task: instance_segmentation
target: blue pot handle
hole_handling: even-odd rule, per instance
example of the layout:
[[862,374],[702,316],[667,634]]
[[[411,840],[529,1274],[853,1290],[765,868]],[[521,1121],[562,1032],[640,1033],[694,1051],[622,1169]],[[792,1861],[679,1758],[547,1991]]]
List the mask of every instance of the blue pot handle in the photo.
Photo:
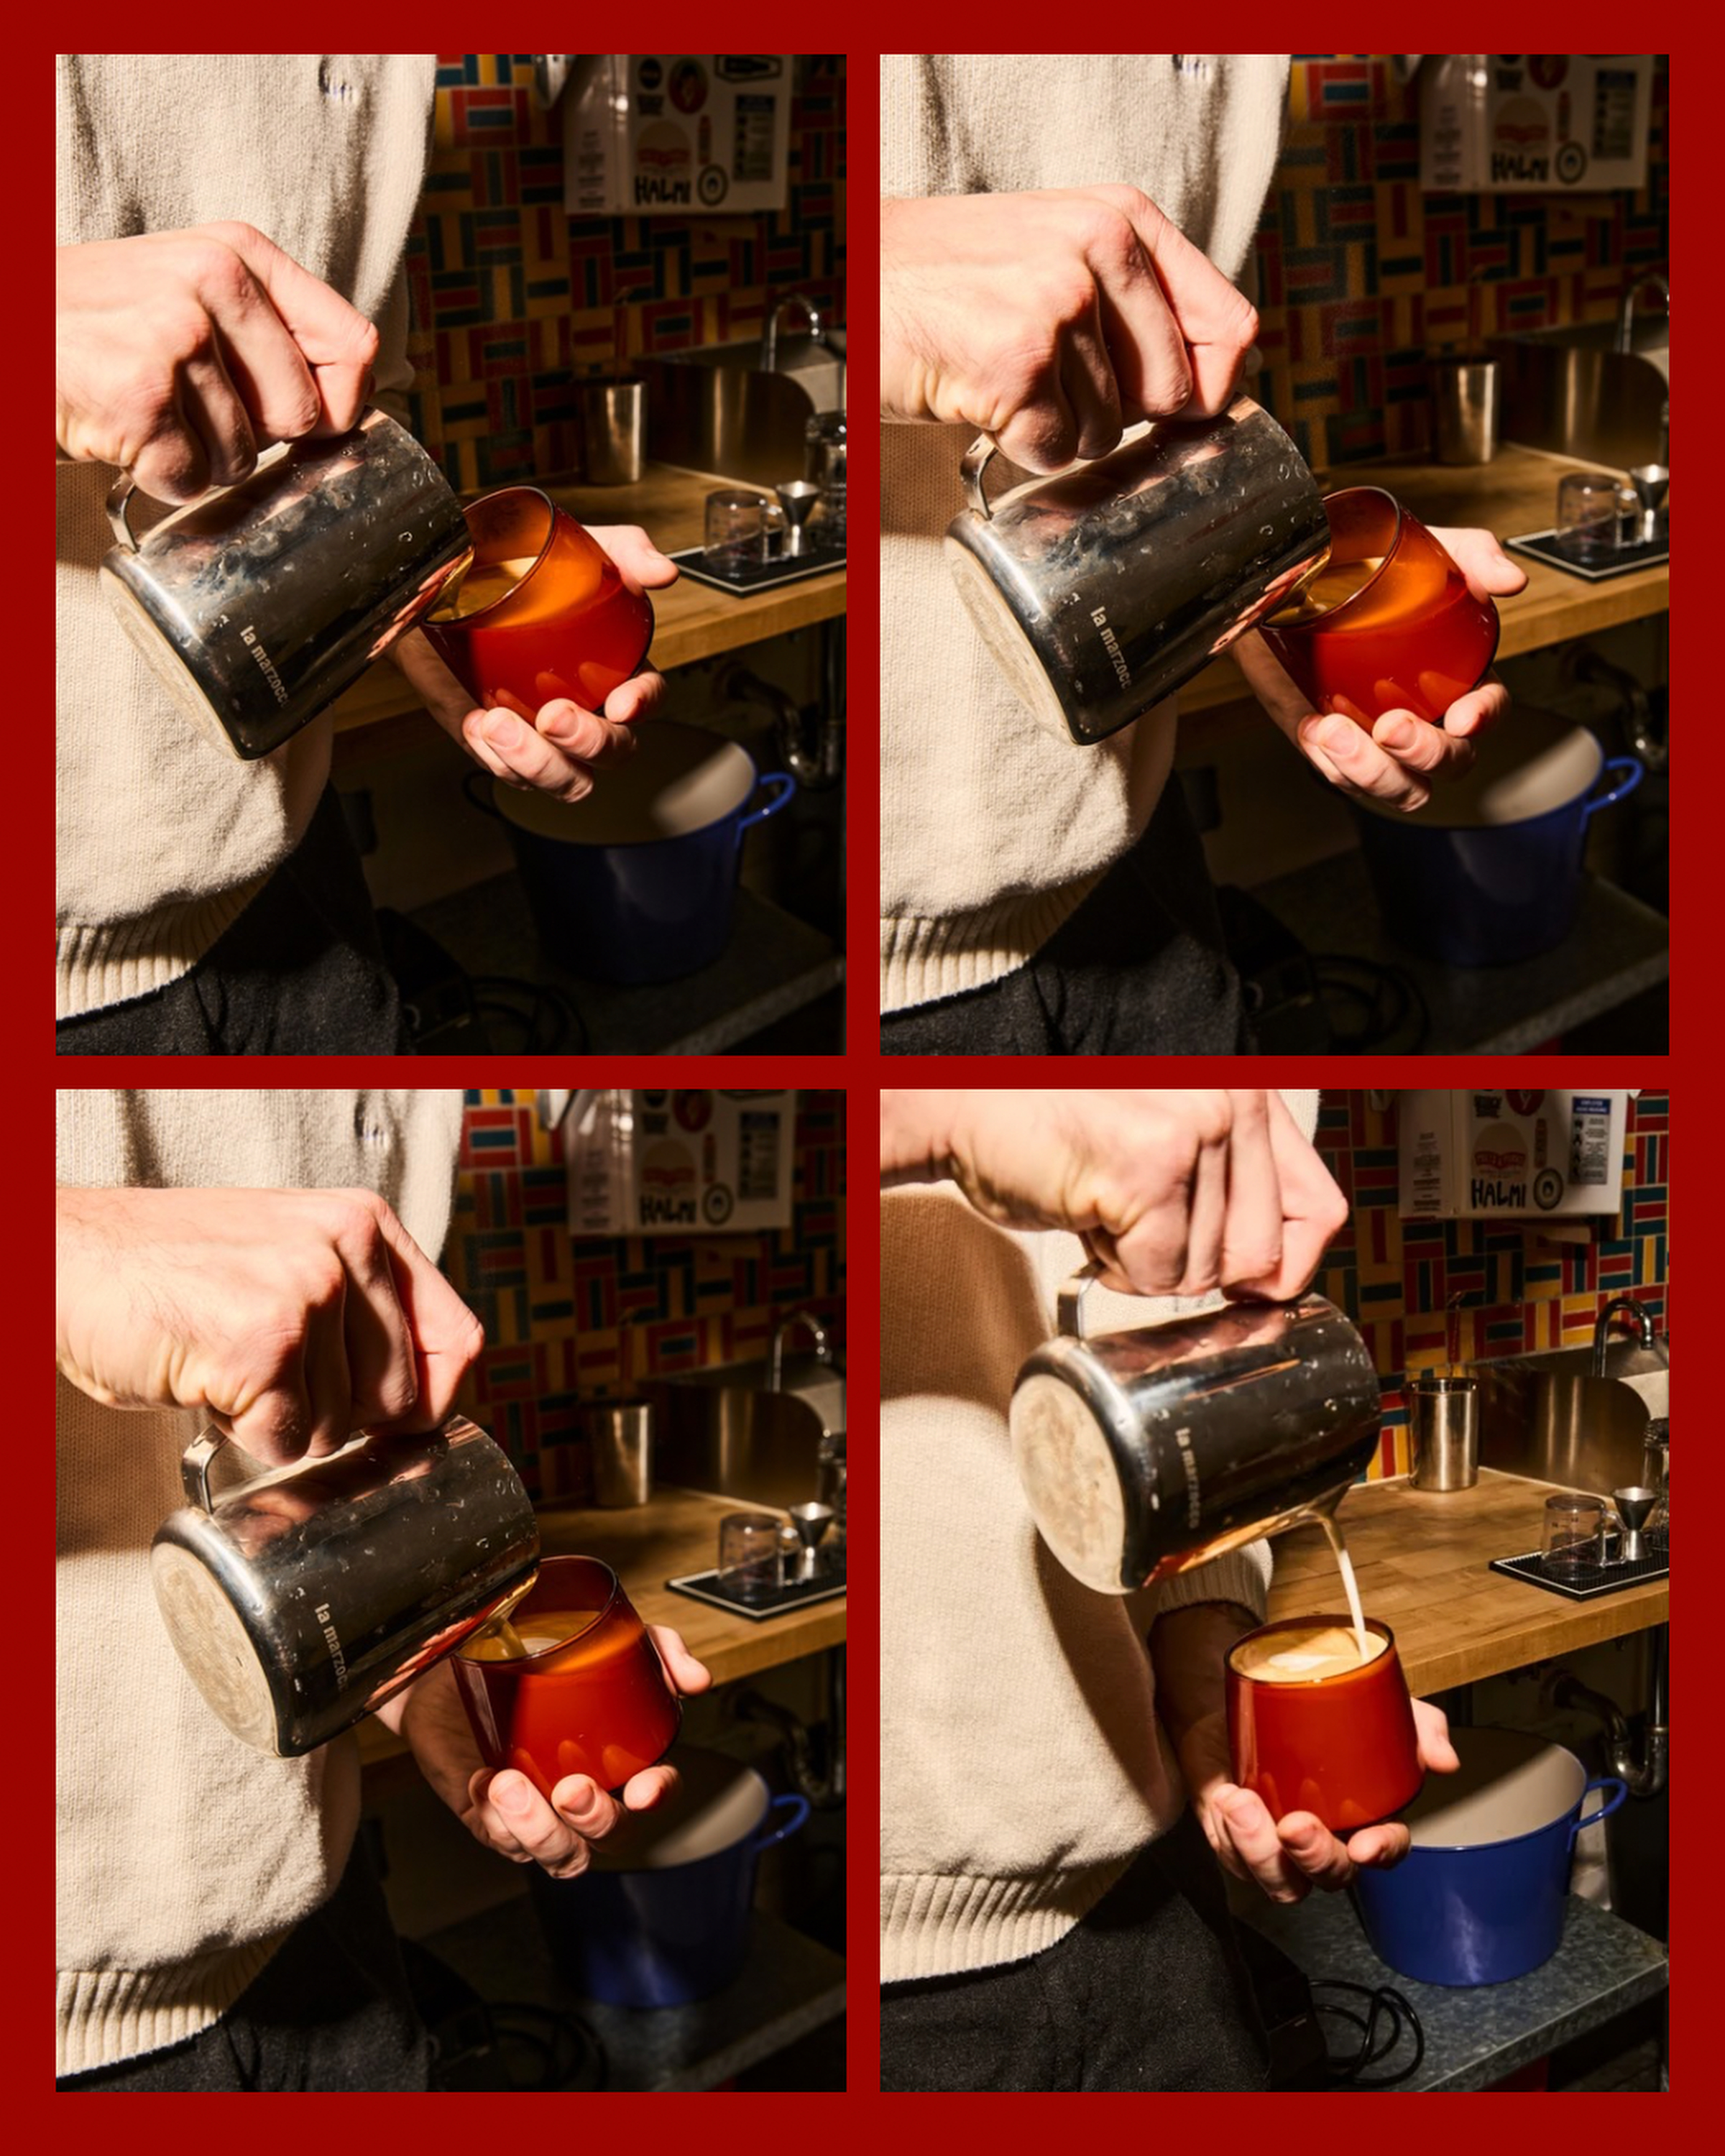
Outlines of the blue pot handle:
[[787,805],[797,789],[797,783],[792,774],[783,773],[767,773],[760,775],[759,783],[762,788],[780,789],[760,808],[752,809],[740,819],[737,827],[737,842],[741,844],[743,834],[752,826],[778,813]]
[[1601,775],[1623,774],[1620,782],[1612,785],[1608,791],[1587,800],[1583,804],[1582,814],[1584,820],[1600,809],[1621,799],[1632,792],[1645,774],[1643,765],[1633,757],[1608,759]]
[[1620,1779],[1613,1776],[1589,1779],[1584,1791],[1584,1801],[1588,1792],[1609,1789],[1612,1793],[1598,1810],[1577,1820],[1572,1828],[1569,1840],[1572,1850],[1576,1836],[1582,1827],[1593,1824],[1615,1811],[1624,1801],[1627,1794],[1626,1784]]
[[810,1809],[808,1800],[799,1794],[789,1794],[774,1797],[769,1804],[768,1816],[783,1811],[784,1815],[781,1823],[770,1826],[765,1819],[751,1845],[752,1851],[757,1854],[788,1837],[805,1823]]

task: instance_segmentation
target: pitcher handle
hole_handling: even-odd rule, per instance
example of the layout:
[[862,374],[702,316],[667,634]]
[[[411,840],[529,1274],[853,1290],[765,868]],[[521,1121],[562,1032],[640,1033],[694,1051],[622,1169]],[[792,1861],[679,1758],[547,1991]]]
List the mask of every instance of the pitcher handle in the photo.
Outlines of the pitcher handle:
[[740,846],[743,833],[752,826],[778,813],[787,805],[797,789],[796,781],[790,774],[783,773],[761,773],[759,783],[762,788],[779,789],[761,808],[752,809],[740,819],[737,829],[737,839]]
[[1058,1330],[1061,1334],[1080,1339],[1086,1337],[1084,1298],[1103,1270],[1101,1260],[1093,1259],[1063,1284],[1057,1296]]
[[1603,768],[1602,776],[1617,773],[1625,774],[1620,783],[1615,783],[1605,793],[1584,803],[1582,812],[1584,820],[1599,810],[1623,798],[1635,788],[1645,774],[1644,765],[1634,757],[1609,759]]
[[1571,1831],[1570,1845],[1573,1849],[1575,1838],[1581,1829],[1608,1816],[1620,1806],[1627,1794],[1626,1784],[1619,1778],[1608,1776],[1589,1779],[1584,1789],[1584,1802],[1588,1793],[1607,1789],[1613,1793],[1597,1810],[1577,1820]]
[[189,1505],[208,1513],[213,1508],[208,1479],[210,1468],[218,1452],[230,1441],[228,1435],[211,1426],[203,1430],[182,1455],[181,1472],[184,1493]]
[[131,529],[128,519],[129,505],[136,490],[136,482],[130,472],[122,472],[106,498],[106,511],[117,544],[129,552],[136,552],[140,544]]
[[998,450],[998,445],[991,437],[985,434],[978,437],[970,446],[961,460],[960,475],[964,486],[968,506],[985,520],[991,518],[992,512],[987,500],[983,478],[984,468]]
[[[772,1798],[768,1808],[768,1816],[783,1812],[784,1816],[768,1830],[759,1831],[752,1844],[752,1851],[757,1854],[782,1841],[800,1828],[807,1820],[810,1808],[808,1800],[799,1794],[788,1794]],[[767,1822],[763,1820],[762,1828],[766,1829]]]

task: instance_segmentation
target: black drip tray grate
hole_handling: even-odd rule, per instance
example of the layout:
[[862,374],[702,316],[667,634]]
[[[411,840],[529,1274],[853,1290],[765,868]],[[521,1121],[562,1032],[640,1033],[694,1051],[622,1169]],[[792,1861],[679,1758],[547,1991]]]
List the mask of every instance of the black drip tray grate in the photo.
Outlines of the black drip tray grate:
[[1644,1534],[1645,1556],[1628,1562],[1584,1566],[1574,1572],[1548,1573],[1543,1552],[1491,1561],[1490,1568],[1575,1600],[1593,1599],[1651,1579],[1669,1577],[1667,1537],[1663,1531]]
[[758,1602],[744,1603],[721,1589],[719,1573],[716,1570],[666,1580],[665,1585],[672,1590],[755,1620],[762,1620],[846,1593],[844,1572],[822,1571],[813,1580],[782,1586]]

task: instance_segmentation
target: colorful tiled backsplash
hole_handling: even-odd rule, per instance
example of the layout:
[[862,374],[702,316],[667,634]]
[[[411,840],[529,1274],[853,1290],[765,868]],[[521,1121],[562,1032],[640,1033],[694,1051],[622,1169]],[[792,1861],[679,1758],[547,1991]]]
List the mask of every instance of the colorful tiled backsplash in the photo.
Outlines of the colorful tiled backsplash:
[[[469,1091],[456,1204],[444,1260],[450,1278],[485,1325],[486,1344],[462,1404],[502,1443],[536,1496],[540,1447],[578,1430],[580,1405],[629,1394],[649,1376],[765,1354],[773,1315],[807,1302],[818,1309],[836,1350],[845,1339],[845,1094],[839,1091],[801,1091],[795,1127],[793,1221],[788,1228],[764,1234],[572,1240],[568,1232],[562,1133],[540,1127],[532,1092],[502,1089]],[[584,1462],[578,1462],[575,1495],[583,1493]]]
[[1649,183],[1643,190],[1574,198],[1541,194],[1422,194],[1419,183],[1418,84],[1399,85],[1384,56],[1300,55],[1292,61],[1290,131],[1256,237],[1263,370],[1255,393],[1292,434],[1314,468],[1382,454],[1422,452],[1430,444],[1430,410],[1425,366],[1429,351],[1468,336],[1614,317],[1626,265],[1662,266],[1668,248],[1668,70],[1661,59],[1654,74]]
[[1615,1296],[1633,1295],[1664,1332],[1668,1271],[1668,1093],[1645,1091],[1628,1104],[1621,1217],[1584,1245],[1544,1241],[1529,1223],[1404,1221],[1399,1218],[1395,1108],[1374,1110],[1362,1091],[1325,1093],[1315,1142],[1350,1203],[1353,1214],[1314,1285],[1359,1324],[1383,1382],[1386,1428],[1368,1479],[1409,1471],[1405,1372],[1446,1362],[1445,1305],[1459,1291],[1468,1299],[1459,1312],[1459,1355],[1464,1361],[1588,1342],[1603,1302]]
[[413,322],[408,352],[418,376],[411,399],[414,429],[459,489],[571,470],[578,452],[571,367],[614,359],[619,321],[626,357],[759,336],[768,300],[806,291],[836,326],[845,321],[845,54],[803,56],[791,118],[789,203],[783,212],[749,215],[571,219],[565,214],[562,114],[540,110],[532,96],[531,55],[440,55],[432,160],[407,251]]

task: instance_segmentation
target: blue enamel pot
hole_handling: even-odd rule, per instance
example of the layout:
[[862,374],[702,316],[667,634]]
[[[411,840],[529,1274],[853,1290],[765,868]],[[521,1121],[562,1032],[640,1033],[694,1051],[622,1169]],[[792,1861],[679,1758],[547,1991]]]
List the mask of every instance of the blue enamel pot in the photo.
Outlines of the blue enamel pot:
[[[1525,1974],[1552,1958],[1561,1939],[1573,1846],[1579,1827],[1606,1816],[1623,1802],[1626,1787],[1618,1778],[1589,1778],[1580,1761],[1565,1748],[1518,1731],[1461,1728],[1450,1732],[1462,1767],[1454,1774],[1429,1774],[1420,1795],[1398,1815],[1409,1826],[1414,1844],[1402,1864],[1388,1870],[1358,1870],[1351,1892],[1368,1937],[1379,1958],[1405,1975],[1440,1985],[1471,1986],[1497,1983]],[[1584,1799],[1603,1789],[1605,1800],[1582,1816]]]
[[742,844],[747,830],[785,808],[797,788],[788,773],[760,774],[744,748],[711,732],[673,721],[651,719],[634,729],[635,750],[624,762],[599,768],[592,793],[572,804],[492,780],[490,803],[470,784],[469,800],[504,824],[542,945],[576,975],[627,985],[668,980],[695,973],[721,955],[729,937]]
[[1574,926],[1582,888],[1583,855],[1590,818],[1631,792],[1644,773],[1635,758],[1608,758],[1590,732],[1557,715],[1516,705],[1482,744],[1474,769],[1456,783],[1435,788],[1430,803],[1412,814],[1365,798],[1350,797],[1368,868],[1386,931],[1410,949],[1463,968],[1507,963],[1548,951],[1561,942]]
[[800,1794],[773,1796],[754,1769],[716,1753],[678,1746],[668,1757],[683,1777],[676,1794],[655,1811],[632,1815],[597,1845],[589,1871],[572,1880],[556,1880],[533,1866],[529,1883],[541,1925],[559,1971],[585,1997],[629,2007],[649,2008],[685,2004],[720,1990],[738,1973],[747,1953],[757,1862],[761,1854],[795,1832],[807,1819],[809,1805]]

